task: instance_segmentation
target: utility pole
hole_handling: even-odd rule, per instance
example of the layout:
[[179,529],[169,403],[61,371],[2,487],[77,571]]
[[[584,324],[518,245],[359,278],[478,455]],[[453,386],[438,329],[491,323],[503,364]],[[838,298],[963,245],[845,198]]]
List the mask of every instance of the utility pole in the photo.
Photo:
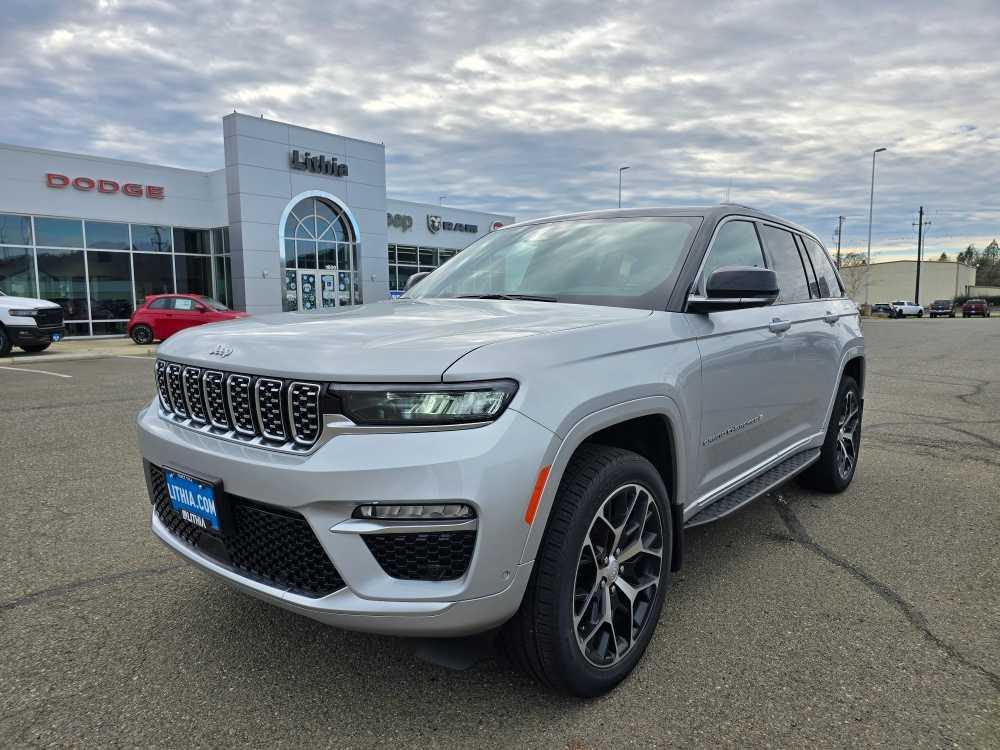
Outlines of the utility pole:
[[918,227],[917,263],[914,302],[919,304],[921,267],[923,250],[923,228],[931,223],[923,221],[924,211],[923,206],[919,206],[918,221],[914,225]]
[[837,247],[836,260],[836,265],[839,270],[841,267],[841,251],[843,228],[844,222],[846,221],[846,217],[842,216],[838,216],[838,226],[836,232]]
[[621,208],[622,196],[622,175],[623,171],[630,169],[630,166],[621,166],[618,170],[619,183],[618,188],[618,208]]
[[864,307],[866,314],[870,312],[869,294],[870,290],[871,245],[874,196],[875,176],[876,154],[887,150],[886,146],[875,149],[872,153],[872,164],[871,181],[870,202],[868,222],[868,236],[865,279],[865,288]]

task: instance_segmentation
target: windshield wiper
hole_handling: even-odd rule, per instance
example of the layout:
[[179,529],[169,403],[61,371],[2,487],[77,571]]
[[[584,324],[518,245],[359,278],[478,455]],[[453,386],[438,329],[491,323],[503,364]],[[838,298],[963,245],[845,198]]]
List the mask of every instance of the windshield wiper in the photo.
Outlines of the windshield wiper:
[[463,299],[477,299],[500,300],[520,300],[529,301],[558,302],[557,298],[553,297],[517,294],[487,293],[486,294],[460,295],[456,298]]

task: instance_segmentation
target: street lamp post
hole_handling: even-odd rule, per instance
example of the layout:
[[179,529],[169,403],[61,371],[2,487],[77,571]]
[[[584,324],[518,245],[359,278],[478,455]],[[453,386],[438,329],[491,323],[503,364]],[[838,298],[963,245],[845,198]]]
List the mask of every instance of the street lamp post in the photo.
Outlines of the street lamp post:
[[887,151],[886,147],[881,147],[874,150],[872,154],[872,165],[871,182],[868,233],[867,251],[865,277],[865,306],[866,310],[870,310],[869,303],[871,252],[871,243],[873,212],[876,155],[880,152]]
[[630,169],[630,166],[623,166],[618,169],[619,182],[618,191],[618,208],[621,208],[622,184],[622,175],[623,171]]

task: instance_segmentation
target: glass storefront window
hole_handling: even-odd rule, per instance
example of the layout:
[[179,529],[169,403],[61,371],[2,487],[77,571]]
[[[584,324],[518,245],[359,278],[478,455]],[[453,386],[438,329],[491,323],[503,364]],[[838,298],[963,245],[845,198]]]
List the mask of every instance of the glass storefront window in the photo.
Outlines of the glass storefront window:
[[135,297],[138,304],[142,303],[146,296],[174,292],[173,283],[173,264],[170,256],[152,253],[135,253],[132,257],[133,261]]
[[215,274],[215,289],[214,298],[228,307],[232,307],[231,276],[231,261],[230,256],[217,255],[213,259]]
[[47,246],[77,248],[83,248],[82,220],[77,219],[63,219],[43,217],[35,217],[34,221],[36,244]]
[[104,222],[85,221],[86,244],[88,248],[116,250],[128,250],[130,245],[128,224]]
[[459,253],[461,250],[444,248],[418,248],[391,244],[387,246],[389,270],[389,287],[391,291],[400,292],[404,290],[405,284],[409,277],[419,271],[430,271],[440,266]]
[[0,214],[0,244],[27,245],[32,245],[31,220],[29,216],[6,214]]
[[437,266],[436,257],[436,250],[429,248],[419,248],[419,262],[422,270],[432,269]]
[[337,244],[333,242],[318,242],[318,264],[320,269],[333,269],[337,267],[338,260],[337,255]]
[[176,283],[176,292],[181,293],[190,293],[211,296],[212,288],[210,258],[191,255],[175,255]]
[[33,249],[29,248],[0,246],[0,290],[11,296],[36,297]]
[[39,290],[39,297],[56,303],[63,307],[65,320],[86,320],[90,318],[86,287],[86,276],[83,250],[36,248],[37,258]]
[[151,252],[171,252],[171,232],[168,226],[144,225],[132,224],[132,247],[134,251]]
[[302,240],[296,240],[296,246],[297,264],[299,269],[316,269],[317,265],[317,242]]
[[127,333],[127,321],[101,321],[95,320],[93,323],[93,336],[106,335],[119,335]]
[[212,228],[213,254],[228,254],[230,251],[230,242],[229,227]]
[[90,293],[91,315],[92,320],[127,319],[133,311],[132,298],[131,265],[128,253],[115,252],[87,251],[87,262]]
[[174,252],[181,253],[209,254],[209,245],[209,230],[178,228],[175,227],[173,231],[174,247]]
[[397,246],[396,251],[397,258],[396,263],[417,265],[417,249],[413,247]]

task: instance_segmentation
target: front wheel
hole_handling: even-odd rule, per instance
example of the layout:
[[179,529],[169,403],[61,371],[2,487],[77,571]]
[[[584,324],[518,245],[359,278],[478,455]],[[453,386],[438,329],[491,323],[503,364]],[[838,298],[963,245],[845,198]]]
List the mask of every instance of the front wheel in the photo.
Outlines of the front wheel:
[[672,523],[667,492],[659,473],[645,458],[626,450],[585,443],[574,455],[562,479],[521,608],[502,630],[502,646],[514,662],[547,686],[581,697],[593,697],[610,691],[634,669],[653,636],[669,584],[672,547]]
[[921,310],[920,309],[917,313],[917,317],[920,318],[924,317],[923,316],[923,311]]
[[3,325],[0,325],[0,356],[4,356],[10,353],[12,346],[11,340],[6,330]]
[[136,324],[132,329],[130,333],[131,337],[136,344],[143,345],[147,345],[152,343],[154,338],[152,329],[148,326],[144,324]]
[[819,459],[800,475],[803,483],[809,487],[823,491],[836,493],[843,492],[850,484],[856,470],[860,447],[862,415],[862,405],[858,383],[852,376],[845,375],[840,384]]

